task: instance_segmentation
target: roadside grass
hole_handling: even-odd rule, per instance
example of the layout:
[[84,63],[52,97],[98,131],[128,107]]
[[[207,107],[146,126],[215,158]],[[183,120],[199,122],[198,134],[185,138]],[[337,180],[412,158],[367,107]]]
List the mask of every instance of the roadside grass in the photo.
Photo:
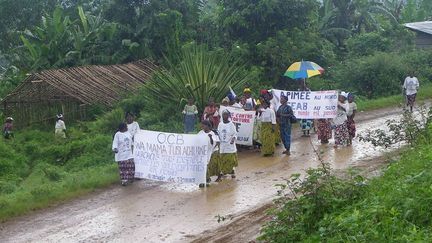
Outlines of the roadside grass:
[[391,164],[382,176],[371,180],[366,193],[363,198],[352,205],[348,205],[340,210],[336,210],[326,216],[319,224],[319,230],[304,239],[307,243],[317,240],[329,242],[345,242],[349,241],[362,242],[430,242],[432,238],[432,211],[430,207],[432,203],[432,153],[430,144],[422,144],[405,153],[399,161]]
[[[16,138],[12,141],[6,141],[0,138],[0,222],[11,218],[64,201],[68,200],[114,183],[119,182],[117,166],[114,162],[111,148],[112,133],[117,124],[122,120],[124,112],[120,107],[104,114],[95,121],[91,122],[80,123],[68,131],[68,139],[64,141],[55,141],[53,133],[49,131],[41,131],[29,128],[24,130],[16,131]],[[172,131],[176,127],[181,127],[181,122],[177,122],[173,119],[167,121],[166,114],[150,116],[147,112],[142,111],[140,124],[148,129]],[[376,100],[363,101],[358,99],[359,110],[368,110],[397,105],[403,98],[395,96]],[[432,94],[432,85],[424,85],[420,91],[418,99],[428,99]]]
[[[358,111],[366,111],[379,109],[388,107],[397,106],[401,106],[405,105],[405,98],[401,93],[400,95],[396,95],[385,97],[370,100],[363,97],[357,97],[355,101],[358,107]],[[421,87],[417,95],[417,101],[421,101],[426,100],[432,98],[432,83],[427,83]]]
[[297,180],[292,180],[284,186],[291,189],[295,196],[294,198],[283,196],[275,200],[275,208],[270,213],[273,219],[264,226],[260,239],[266,242],[432,242],[432,211],[430,207],[432,203],[432,136],[432,125],[424,130],[424,136],[419,140],[419,144],[403,151],[397,161],[392,161],[386,168],[381,176],[367,180],[357,175],[350,177],[335,177],[321,168],[309,170],[307,179]]
[[69,138],[64,141],[55,141],[53,133],[34,130],[20,131],[19,135],[14,140],[8,141],[0,139],[0,221],[24,214],[30,211],[43,208],[59,202],[67,200],[119,181],[117,165],[113,160],[110,144],[112,139],[110,135],[93,135],[72,129],[69,133]]

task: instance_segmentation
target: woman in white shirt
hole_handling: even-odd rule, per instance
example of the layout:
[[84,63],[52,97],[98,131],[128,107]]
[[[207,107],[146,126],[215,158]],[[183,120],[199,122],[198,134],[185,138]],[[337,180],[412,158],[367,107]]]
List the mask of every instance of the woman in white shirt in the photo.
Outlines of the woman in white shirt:
[[[209,142],[208,147],[208,156],[209,154],[207,169],[206,178],[206,182],[209,183],[211,182],[211,176],[217,176],[219,177],[215,180],[220,182],[221,177],[219,153],[218,151],[219,149],[219,139],[218,135],[213,132],[211,122],[207,120],[202,120],[201,125],[202,130],[198,133],[198,135],[202,135],[207,137]],[[199,187],[204,187],[205,185],[200,183]]]
[[413,111],[413,107],[416,99],[416,95],[418,91],[419,87],[419,83],[418,79],[414,76],[414,74],[409,75],[411,76],[406,77],[403,86],[405,92],[407,104],[410,108],[411,113]]
[[132,142],[134,140],[134,136],[140,131],[140,128],[138,122],[134,121],[134,115],[132,113],[128,112],[126,114],[126,120],[128,131],[130,134],[132,138]]
[[59,114],[58,116],[57,114],[57,118],[55,126],[55,136],[56,138],[60,138],[65,139],[66,137],[66,128],[63,115],[62,114]]
[[231,174],[232,178],[235,178],[235,169],[238,165],[237,150],[235,140],[236,142],[237,133],[235,125],[229,119],[230,115],[229,111],[226,110],[222,112],[223,122],[219,122],[218,130],[220,142],[220,167],[221,173],[226,174]]
[[124,186],[128,184],[133,182],[135,171],[135,166],[132,151],[132,137],[128,130],[126,123],[120,123],[118,130],[114,137],[112,146],[112,150],[115,154],[115,161],[118,163],[120,176],[121,180],[121,184]]
[[262,103],[263,110],[261,114],[261,143],[262,141],[261,154],[264,156],[269,156],[274,154],[275,148],[275,140],[274,135],[275,137],[276,121],[276,115],[273,109],[270,108],[269,103],[263,100]]
[[346,145],[348,144],[349,136],[347,124],[347,113],[349,109],[347,104],[346,103],[346,99],[347,95],[345,92],[341,92],[341,93],[338,98],[338,102],[337,115],[333,120],[333,124],[335,131],[334,135],[335,143],[334,147],[336,148],[340,145]]

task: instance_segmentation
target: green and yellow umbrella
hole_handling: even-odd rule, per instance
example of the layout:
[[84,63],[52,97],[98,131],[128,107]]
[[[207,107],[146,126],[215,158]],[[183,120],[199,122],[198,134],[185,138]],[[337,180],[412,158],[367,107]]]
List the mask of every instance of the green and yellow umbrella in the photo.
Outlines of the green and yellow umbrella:
[[317,75],[321,75],[324,71],[324,69],[317,64],[313,62],[307,61],[302,61],[300,62],[296,62],[291,65],[287,70],[284,75],[292,79],[304,79],[312,77]]

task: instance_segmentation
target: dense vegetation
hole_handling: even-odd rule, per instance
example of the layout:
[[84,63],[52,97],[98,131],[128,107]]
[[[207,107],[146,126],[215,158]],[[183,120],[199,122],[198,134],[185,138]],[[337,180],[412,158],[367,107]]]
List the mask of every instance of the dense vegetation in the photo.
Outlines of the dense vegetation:
[[[429,242],[432,238],[432,226],[430,205],[432,198],[431,182],[432,178],[432,154],[430,147],[432,140],[432,110],[422,118],[414,118],[408,113],[398,122],[388,124],[392,135],[379,134],[383,140],[389,139],[397,142],[405,140],[414,146],[410,149],[405,151],[397,161],[393,161],[384,171],[382,176],[368,180],[353,171],[344,177],[338,176],[324,163],[322,167],[308,170],[305,179],[296,174],[282,186],[281,195],[276,201],[276,208],[271,212],[273,219],[264,228],[261,238],[270,242]],[[414,137],[408,136],[419,123],[426,125],[421,129],[416,129]]]
[[[238,91],[246,80],[252,87],[254,92],[263,87],[292,88],[297,84],[282,75],[288,65],[301,59],[315,61],[326,69],[325,76],[308,80],[313,89],[343,88],[359,93],[362,107],[375,108],[400,102],[400,82],[409,71],[416,70],[422,85],[432,79],[432,52],[415,50],[413,44],[413,34],[399,24],[407,22],[431,19],[432,7],[429,0],[387,1],[380,3],[370,0],[348,0],[344,1],[326,0],[321,4],[318,0],[136,0],[85,1],[79,0],[0,0],[0,98],[20,83],[28,72],[51,68],[69,67],[78,65],[122,63],[148,57],[167,68],[155,77],[158,85],[145,87],[140,94],[124,100],[112,110],[103,114],[104,109],[94,109],[99,118],[94,121],[78,123],[68,130],[68,139],[62,142],[54,141],[52,131],[45,127],[31,127],[18,131],[14,140],[0,140],[0,219],[8,218],[112,183],[119,180],[110,147],[112,134],[127,110],[137,114],[140,125],[146,129],[178,132],[182,130],[179,104],[190,96],[196,96],[201,109],[207,96],[221,97],[230,83]],[[155,94],[165,98],[165,106],[153,101]],[[397,94],[374,103],[367,99]],[[220,86],[202,85],[218,80]],[[424,99],[431,86],[421,92]],[[198,52],[188,54],[189,47]],[[191,66],[195,61],[201,65]]]
[[73,0],[0,0],[0,74],[3,78],[0,83],[0,95],[2,96],[17,84],[27,72],[50,68],[91,64],[120,63],[147,57],[164,64],[167,60],[176,61],[176,53],[183,47],[192,43],[207,45],[210,50],[222,49],[232,54],[234,59],[244,64],[251,75],[248,82],[256,89],[263,86],[284,88],[295,83],[282,75],[288,65],[301,59],[315,61],[327,70],[324,80],[317,78],[312,80],[314,88],[346,88],[368,97],[399,93],[399,83],[409,70],[419,71],[418,75],[423,82],[430,79],[431,53],[413,51],[413,33],[400,25],[407,22],[431,19],[432,7],[429,0],[411,0],[407,1],[393,0],[380,1],[368,0],[325,1],[311,0],[246,0],[234,1],[212,0],[166,0],[160,1],[138,0],[83,1]]

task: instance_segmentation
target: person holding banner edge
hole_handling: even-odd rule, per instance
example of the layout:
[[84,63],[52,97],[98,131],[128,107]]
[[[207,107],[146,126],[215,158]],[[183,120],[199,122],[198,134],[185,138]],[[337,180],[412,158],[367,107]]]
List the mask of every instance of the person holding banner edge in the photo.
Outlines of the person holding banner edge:
[[269,107],[269,103],[263,99],[262,103],[263,109],[261,115],[261,131],[260,129],[261,134],[260,136],[262,144],[261,150],[261,154],[264,156],[270,156],[274,154],[275,148],[275,139],[276,117],[274,110]]
[[220,167],[221,173],[225,175],[230,174],[232,178],[235,178],[235,167],[238,167],[237,149],[235,141],[236,141],[237,133],[235,125],[230,120],[230,113],[228,110],[224,110],[222,114],[223,121],[219,123],[218,130],[220,142]]
[[291,140],[291,123],[296,120],[295,116],[294,116],[292,108],[287,104],[288,100],[288,97],[283,94],[282,94],[280,98],[281,106],[278,108],[276,116],[278,121],[278,124],[280,124],[280,128],[281,136],[282,141],[286,150],[283,153],[287,155],[290,155]]
[[203,184],[203,183],[198,186],[201,188],[207,186],[208,186],[211,181],[211,176],[218,176],[217,180],[215,181],[220,181],[221,179],[220,160],[219,151],[219,139],[218,135],[213,132],[211,123],[207,120],[203,120],[201,123],[201,126],[202,130],[197,134],[208,136],[209,142],[208,149],[208,153],[210,157],[209,161],[207,166],[206,179],[207,184]]
[[127,124],[123,122],[119,125],[118,130],[114,136],[112,146],[112,150],[115,154],[115,161],[118,163],[120,176],[122,185],[125,186],[128,184],[133,182],[135,173],[135,166],[134,159],[132,151],[132,137],[128,130]]

